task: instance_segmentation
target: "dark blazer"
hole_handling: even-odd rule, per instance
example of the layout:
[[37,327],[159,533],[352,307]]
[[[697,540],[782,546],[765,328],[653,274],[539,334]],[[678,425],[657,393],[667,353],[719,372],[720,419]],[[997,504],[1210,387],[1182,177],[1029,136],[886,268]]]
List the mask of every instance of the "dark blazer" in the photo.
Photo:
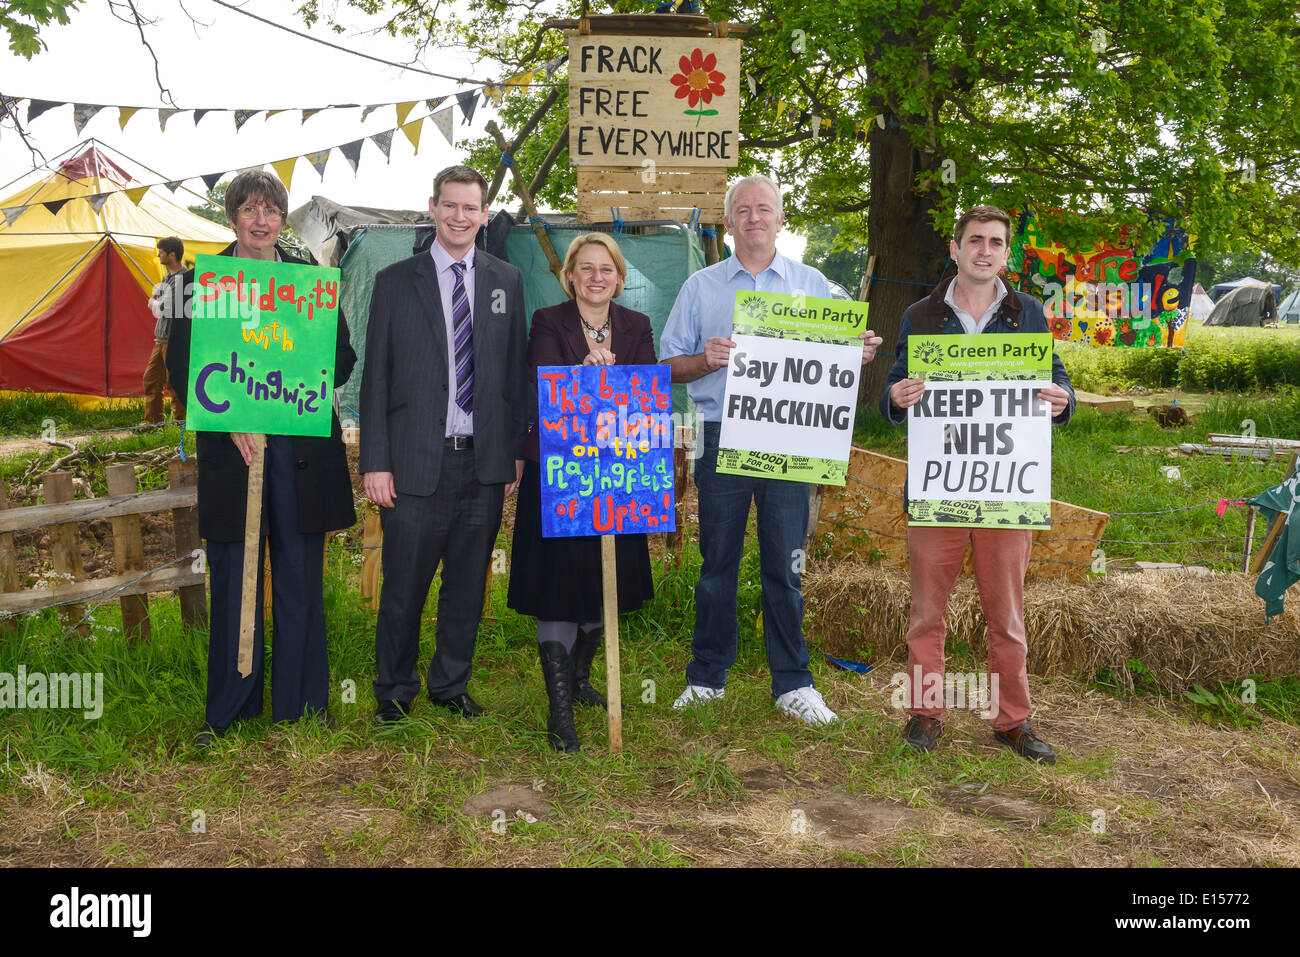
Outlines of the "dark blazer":
[[[520,457],[535,462],[540,461],[537,419],[537,367],[550,365],[569,366],[580,365],[596,343],[587,336],[582,326],[575,300],[567,300],[559,304],[537,310],[533,314],[528,343],[530,428]],[[618,365],[652,365],[657,363],[650,320],[648,316],[610,302],[611,337],[601,345],[613,351]]]
[[[437,489],[445,440],[448,393],[448,344],[435,263],[427,250],[378,272],[371,300],[360,401],[361,423],[360,472],[392,472],[398,494],[432,495]],[[481,250],[475,250],[475,297],[473,312],[474,395],[473,399],[474,451],[478,480],[484,484],[504,484],[516,481],[515,460],[527,429],[526,381],[526,335],[522,273],[515,267]]]
[[[937,285],[928,297],[913,304],[904,314],[895,350],[896,360],[890,371],[880,403],[881,414],[896,425],[904,425],[907,420],[906,411],[892,407],[889,395],[892,385],[907,377],[908,337],[912,334],[962,334],[965,330],[960,321],[945,301],[947,290],[955,276]],[[996,313],[985,328],[984,333],[1049,333],[1042,304],[1038,299],[1008,287],[1009,291]],[[1067,424],[1077,405],[1069,375],[1058,354],[1052,353],[1052,381],[1063,388],[1069,396],[1067,408],[1051,421],[1057,425]]]
[[[312,534],[350,527],[357,521],[347,462],[338,415],[333,413],[331,436],[292,438],[297,477],[300,533]],[[248,467],[227,432],[196,432],[197,457],[199,462],[198,499],[200,535],[217,542],[242,542],[246,517]],[[183,398],[188,396],[194,269],[184,273],[185,309],[173,322],[166,362],[172,388]],[[344,315],[339,311],[334,380],[336,389],[348,380],[356,361]],[[283,261],[295,263],[305,262],[277,246]],[[219,255],[234,255],[235,244],[231,244]],[[266,512],[263,508],[263,531],[266,527]]]

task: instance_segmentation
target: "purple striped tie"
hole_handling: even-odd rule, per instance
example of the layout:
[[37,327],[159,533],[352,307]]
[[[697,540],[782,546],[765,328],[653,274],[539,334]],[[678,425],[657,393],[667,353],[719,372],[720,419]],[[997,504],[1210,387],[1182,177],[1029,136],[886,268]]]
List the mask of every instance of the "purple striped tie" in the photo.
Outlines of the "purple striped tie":
[[466,266],[464,262],[452,262],[451,267],[455,274],[452,296],[454,350],[457,388],[456,401],[460,409],[467,414],[472,413],[473,397],[472,318],[464,281],[464,273]]

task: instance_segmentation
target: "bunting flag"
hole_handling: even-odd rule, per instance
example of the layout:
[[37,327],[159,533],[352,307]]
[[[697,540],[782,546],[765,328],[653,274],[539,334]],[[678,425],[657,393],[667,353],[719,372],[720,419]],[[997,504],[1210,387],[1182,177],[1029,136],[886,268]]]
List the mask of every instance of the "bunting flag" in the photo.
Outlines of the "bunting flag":
[[417,101],[406,101],[408,102],[396,103],[396,109],[397,125],[400,126],[405,123],[406,118],[415,106]]
[[16,98],[0,94],[0,118],[11,114],[17,123],[17,113],[18,99]]
[[99,214],[106,202],[112,193],[100,193],[85,197],[89,203],[94,213]]
[[543,63],[542,68],[545,72],[548,80],[555,72],[567,59],[566,55],[561,55]]
[[451,105],[439,112],[434,114],[430,117],[436,126],[442,133],[447,140],[449,144],[454,146],[453,128],[454,118],[454,109]]
[[6,226],[11,226],[22,214],[26,212],[29,207],[24,205],[24,206],[11,207],[0,210],[3,214],[5,220]]
[[307,159],[310,164],[315,168],[319,175],[323,178],[324,171],[330,154],[330,148],[321,151],[304,154],[303,158]]
[[170,181],[164,185],[174,194],[176,190],[180,186],[182,181]]
[[134,205],[138,206],[146,193],[151,187],[147,186],[136,187],[129,189],[123,191],[126,196]]
[[359,159],[364,139],[359,139],[349,143],[340,145],[338,148],[343,154],[349,163],[355,175],[357,171]]
[[532,83],[534,76],[534,70],[529,72],[521,73],[509,78],[504,81],[507,90],[513,92],[518,92],[520,88],[525,87]]
[[506,92],[503,86],[494,85],[484,86],[482,91],[485,100],[490,101],[494,107],[500,107],[502,101]]
[[259,111],[253,110],[236,110],[234,113],[234,123],[237,131],[250,119]]
[[448,97],[444,96],[424,100],[425,105],[430,112],[433,112]]
[[745,79],[751,95],[757,95],[757,89],[756,82],[752,74],[746,74]]
[[465,124],[469,124],[471,121],[478,102],[477,92],[473,90],[456,93],[456,98],[464,117]]
[[777,107],[776,118],[779,119],[789,107],[789,104],[783,100],[777,100]]
[[213,189],[222,176],[226,174],[222,172],[217,172],[206,174],[200,177],[207,190]]
[[379,105],[371,105],[364,107],[360,118],[363,123],[366,120],[370,113],[379,108]]
[[35,99],[30,99],[28,105],[27,121],[29,124],[33,120],[49,110],[65,104],[59,102]]
[[182,111],[178,109],[158,109],[158,119],[161,132],[165,133],[167,121],[173,116]]
[[269,120],[271,117],[280,113],[287,112],[283,109],[267,110],[264,119]]
[[60,210],[69,202],[71,198],[66,198],[58,200],[45,202],[41,204],[53,215],[57,215]]
[[140,108],[130,107],[119,107],[119,129],[124,132],[127,124],[132,117],[138,112]]
[[304,123],[313,116],[322,111],[322,108],[315,108],[311,109],[303,109],[302,112],[301,122]]
[[73,117],[75,130],[78,136],[90,120],[94,118],[103,107],[99,105],[85,104],[74,104]]
[[194,117],[193,117],[195,126],[197,126],[199,122],[207,113],[212,111],[209,109],[198,109],[194,111]]
[[393,130],[385,130],[387,131],[378,132],[370,136],[371,141],[380,149],[387,160],[390,158],[390,151],[393,134]]
[[290,189],[291,181],[298,157],[295,156],[270,163],[276,174],[285,187],[286,191]]
[[399,127],[412,144],[414,152],[418,155],[418,147],[424,120],[418,119]]

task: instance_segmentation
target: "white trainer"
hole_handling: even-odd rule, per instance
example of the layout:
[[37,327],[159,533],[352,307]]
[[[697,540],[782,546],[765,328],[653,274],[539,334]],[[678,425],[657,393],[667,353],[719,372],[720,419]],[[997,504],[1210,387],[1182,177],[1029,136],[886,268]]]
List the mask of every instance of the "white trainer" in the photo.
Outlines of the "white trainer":
[[682,694],[673,703],[673,709],[682,710],[692,705],[701,704],[716,699],[724,698],[724,689],[716,689],[692,684],[688,684]]
[[783,694],[776,699],[776,704],[782,711],[810,725],[817,726],[830,724],[838,720],[838,716],[827,706],[819,692],[812,686],[806,686]]

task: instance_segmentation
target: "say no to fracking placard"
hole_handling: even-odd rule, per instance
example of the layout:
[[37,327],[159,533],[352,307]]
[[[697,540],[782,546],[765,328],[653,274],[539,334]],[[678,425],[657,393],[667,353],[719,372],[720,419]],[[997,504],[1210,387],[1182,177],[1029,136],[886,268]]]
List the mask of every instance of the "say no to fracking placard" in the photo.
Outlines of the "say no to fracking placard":
[[822,484],[845,485],[851,443],[862,351],[858,335],[866,329],[867,303],[743,290],[736,293],[732,339],[737,343],[726,369],[727,382],[724,397],[717,471],[729,474],[751,475]]

